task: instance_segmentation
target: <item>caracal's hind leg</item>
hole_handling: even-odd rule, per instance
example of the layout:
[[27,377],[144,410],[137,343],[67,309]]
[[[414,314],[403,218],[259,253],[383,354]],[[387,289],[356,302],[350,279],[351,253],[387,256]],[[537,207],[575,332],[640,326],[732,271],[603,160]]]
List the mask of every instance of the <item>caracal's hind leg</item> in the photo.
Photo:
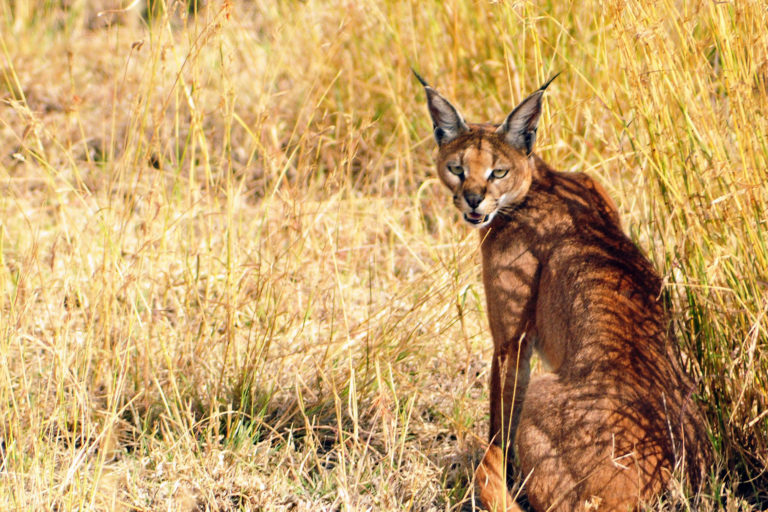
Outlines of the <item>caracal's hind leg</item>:
[[610,511],[635,509],[646,491],[659,492],[660,482],[648,482],[649,467],[658,468],[659,459],[642,447],[642,443],[633,441],[640,438],[633,422],[627,423],[626,418],[617,414],[607,391],[567,386],[560,383],[557,376],[549,374],[531,380],[523,409],[517,439],[517,446],[522,478],[526,479],[525,488],[529,503],[538,511],[550,510],[567,511],[593,509]]
[[566,404],[561,403],[559,395],[562,391],[554,375],[537,376],[530,382],[517,436],[517,453],[521,471],[520,477],[525,481],[525,490],[529,503],[537,510],[549,510],[554,505],[555,510],[569,510],[568,503],[558,498],[562,496],[567,497],[569,490],[577,486],[577,481],[562,461],[559,446],[565,433],[556,423]]

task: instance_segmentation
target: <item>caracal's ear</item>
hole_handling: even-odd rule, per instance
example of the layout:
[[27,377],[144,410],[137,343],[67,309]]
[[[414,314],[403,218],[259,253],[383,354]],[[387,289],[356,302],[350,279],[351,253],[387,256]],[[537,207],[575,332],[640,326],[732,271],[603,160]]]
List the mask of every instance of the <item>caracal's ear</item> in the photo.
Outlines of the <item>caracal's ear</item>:
[[535,141],[538,122],[541,114],[542,106],[542,98],[545,90],[550,84],[560,73],[557,73],[536,91],[525,99],[509,114],[504,122],[497,130],[498,133],[504,136],[507,143],[511,146],[523,152],[528,156],[532,152]]
[[427,96],[429,111],[433,122],[434,134],[435,139],[439,145],[443,145],[469,130],[468,126],[455,107],[434,89],[428,85],[422,77],[414,70],[412,71],[424,88]]

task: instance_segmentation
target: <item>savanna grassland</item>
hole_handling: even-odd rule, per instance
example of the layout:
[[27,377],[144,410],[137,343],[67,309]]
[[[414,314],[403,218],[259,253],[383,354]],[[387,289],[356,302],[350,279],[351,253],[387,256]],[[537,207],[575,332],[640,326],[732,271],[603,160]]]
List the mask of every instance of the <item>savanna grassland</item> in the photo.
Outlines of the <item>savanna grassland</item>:
[[0,510],[472,510],[474,466],[482,455],[487,426],[487,384],[491,344],[480,277],[477,234],[463,224],[433,172],[433,141],[423,91],[410,72],[411,65],[474,121],[500,121],[516,103],[553,74],[563,72],[546,93],[537,151],[557,169],[588,172],[602,182],[618,205],[625,228],[664,276],[664,296],[686,366],[695,377],[717,458],[706,488],[694,494],[681,482],[650,510],[748,510],[768,507],[768,69],[768,10],[763,1],[553,2],[458,0],[443,2],[263,1],[153,2],[0,0]]

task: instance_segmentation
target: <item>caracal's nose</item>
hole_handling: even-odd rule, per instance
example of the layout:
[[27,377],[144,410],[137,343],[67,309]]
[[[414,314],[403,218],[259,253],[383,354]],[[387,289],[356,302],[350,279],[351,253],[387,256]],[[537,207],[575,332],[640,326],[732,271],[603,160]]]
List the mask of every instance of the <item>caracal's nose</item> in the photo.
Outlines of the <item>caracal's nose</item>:
[[475,193],[470,193],[464,192],[464,197],[467,203],[471,208],[475,209],[484,199],[484,195]]

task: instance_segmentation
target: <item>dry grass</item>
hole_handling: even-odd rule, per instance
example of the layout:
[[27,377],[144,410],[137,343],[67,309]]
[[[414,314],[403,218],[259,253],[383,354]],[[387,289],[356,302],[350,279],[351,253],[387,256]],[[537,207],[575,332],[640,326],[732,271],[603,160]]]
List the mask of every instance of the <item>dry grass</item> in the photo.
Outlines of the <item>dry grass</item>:
[[476,235],[461,224],[432,173],[430,128],[422,92],[408,71],[412,64],[474,120],[497,120],[555,70],[564,72],[548,93],[539,139],[542,156],[562,170],[589,171],[604,183],[620,206],[625,225],[665,276],[675,329],[701,389],[718,458],[711,485],[696,497],[677,489],[654,509],[739,510],[766,506],[768,450],[768,224],[768,12],[762,2],[555,2],[547,8],[528,2],[261,2],[212,1],[192,15],[176,4],[155,0],[151,24],[132,12],[96,14],[120,2],[0,2],[0,347],[3,363],[0,378],[0,509],[52,510],[457,510],[471,508],[471,475],[487,428],[486,387],[490,341],[485,322]]

